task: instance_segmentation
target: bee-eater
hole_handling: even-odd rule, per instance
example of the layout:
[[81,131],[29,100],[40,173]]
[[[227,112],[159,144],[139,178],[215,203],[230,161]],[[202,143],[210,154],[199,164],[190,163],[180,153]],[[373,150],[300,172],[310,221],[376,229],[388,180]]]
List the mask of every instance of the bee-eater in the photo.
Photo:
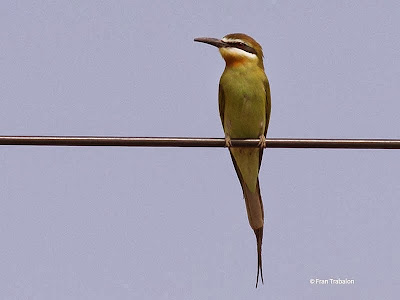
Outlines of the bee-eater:
[[[196,38],[195,41],[209,44],[217,47],[226,63],[225,69],[220,79],[219,86],[219,112],[225,135],[226,145],[229,149],[233,163],[243,191],[249,222],[256,235],[258,260],[256,288],[260,274],[263,283],[262,262],[261,254],[264,222],[264,213],[258,177],[264,147],[266,143],[265,139],[270,117],[271,105],[271,100],[269,83],[264,70],[262,46],[249,36],[241,33],[227,34],[223,39],[209,38]],[[259,148],[232,147],[231,138],[255,138],[260,139]]]

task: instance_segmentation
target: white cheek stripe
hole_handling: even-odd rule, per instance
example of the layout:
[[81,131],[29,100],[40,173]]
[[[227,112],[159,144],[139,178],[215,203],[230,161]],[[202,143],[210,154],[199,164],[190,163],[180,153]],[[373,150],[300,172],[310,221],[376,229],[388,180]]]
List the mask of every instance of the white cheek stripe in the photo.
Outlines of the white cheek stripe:
[[225,53],[232,56],[242,57],[246,57],[250,59],[257,59],[257,57],[255,54],[251,53],[248,52],[241,49],[235,48],[220,48],[220,51],[222,55],[225,51]]

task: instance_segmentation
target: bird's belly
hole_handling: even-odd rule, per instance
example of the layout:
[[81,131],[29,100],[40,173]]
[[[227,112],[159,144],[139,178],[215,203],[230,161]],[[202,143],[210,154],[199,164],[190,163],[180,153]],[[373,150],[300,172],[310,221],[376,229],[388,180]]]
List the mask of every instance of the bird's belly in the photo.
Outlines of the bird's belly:
[[227,96],[225,99],[224,128],[225,133],[232,138],[258,138],[259,136],[264,134],[266,121],[265,102],[264,98],[246,94],[245,92],[238,95],[232,95],[232,97]]

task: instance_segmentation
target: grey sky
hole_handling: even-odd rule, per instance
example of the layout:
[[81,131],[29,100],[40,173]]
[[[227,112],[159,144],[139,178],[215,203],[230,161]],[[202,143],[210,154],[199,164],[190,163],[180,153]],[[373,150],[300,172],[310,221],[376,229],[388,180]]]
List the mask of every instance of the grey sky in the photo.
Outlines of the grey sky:
[[[256,290],[256,251],[254,234],[249,226],[239,183],[226,149],[43,147],[1,146],[0,151],[0,228],[1,244],[0,267],[0,299],[395,299],[400,291],[400,245],[398,213],[400,209],[400,150],[323,150],[267,149],[264,153],[260,182],[266,216],[263,250],[265,284]],[[228,33],[243,32],[255,38],[264,48],[266,72],[271,83],[272,107],[269,137],[326,138],[400,138],[400,5],[398,1],[265,1],[78,1],[1,1],[0,9],[0,135],[80,135],[224,137],[218,114],[217,90],[224,63],[216,49],[192,41],[197,36],[221,37]],[[356,280],[354,285],[311,285],[312,278],[347,278]]]

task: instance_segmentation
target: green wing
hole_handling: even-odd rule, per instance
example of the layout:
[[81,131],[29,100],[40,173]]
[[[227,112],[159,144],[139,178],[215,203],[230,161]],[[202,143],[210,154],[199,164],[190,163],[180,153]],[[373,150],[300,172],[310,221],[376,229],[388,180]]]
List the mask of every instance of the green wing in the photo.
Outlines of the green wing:
[[270,119],[271,107],[271,100],[270,87],[268,79],[266,77],[266,79],[264,82],[264,86],[266,93],[266,108],[265,106],[266,112],[266,123],[264,135],[266,136]]
[[219,84],[219,95],[218,99],[219,101],[219,111],[220,117],[222,124],[223,128],[224,126],[224,116],[225,102],[225,98],[223,89],[221,84]]
[[[269,124],[270,119],[271,107],[271,100],[270,87],[268,79],[266,78],[264,82],[264,86],[266,94],[265,110],[266,112],[266,123],[265,127],[264,136],[266,136]],[[260,149],[259,156],[259,168],[260,170],[262,159],[264,149]]]

